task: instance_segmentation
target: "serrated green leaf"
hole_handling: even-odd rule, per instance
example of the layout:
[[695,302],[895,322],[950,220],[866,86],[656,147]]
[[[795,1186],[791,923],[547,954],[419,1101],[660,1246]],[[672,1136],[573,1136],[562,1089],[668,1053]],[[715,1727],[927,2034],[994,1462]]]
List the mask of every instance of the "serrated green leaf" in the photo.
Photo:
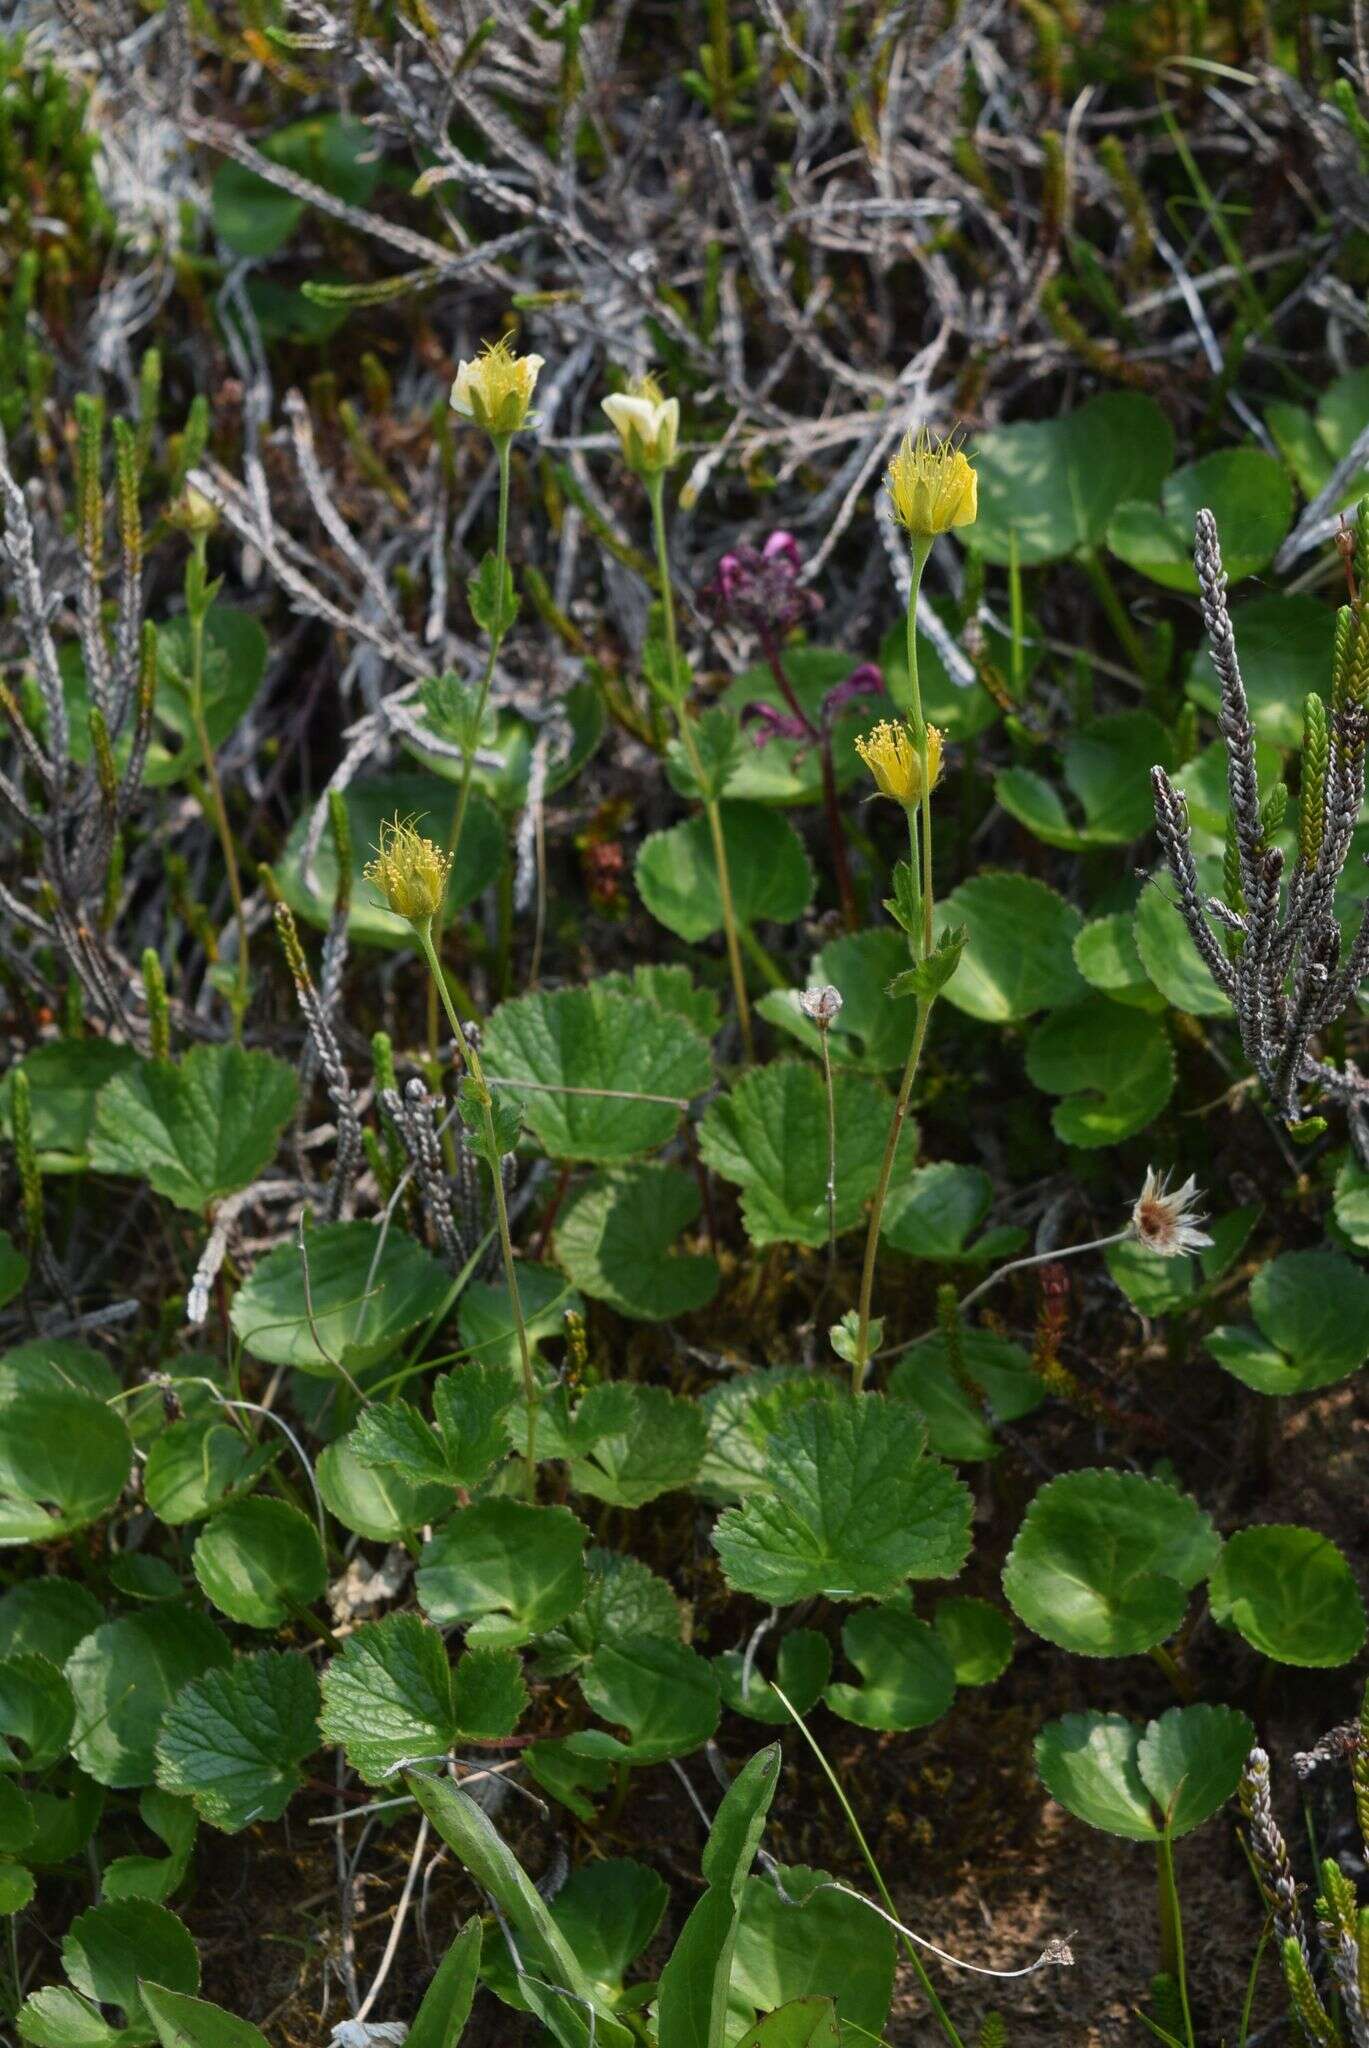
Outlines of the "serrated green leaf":
[[356,1627],[323,1672],[321,1730],[324,1741],[344,1746],[350,1763],[369,1784],[383,1783],[403,1760],[443,1758],[455,1739],[457,1726],[453,1703],[451,1670],[442,1636],[414,1613],[398,1613]]
[[[635,1092],[691,1100],[709,1085],[712,1067],[707,1046],[683,1021],[645,1000],[592,986],[533,994],[502,1004],[489,1021],[484,1055],[490,1072],[504,1078],[516,1091],[519,1081],[537,1082],[540,1092],[528,1092],[522,1108],[529,1129],[552,1157],[613,1165],[657,1148],[675,1134],[682,1113],[669,1103],[620,1099]],[[589,1094],[560,1093],[564,1089],[590,1090]]]
[[971,1505],[968,1492],[946,1467],[925,1456],[926,1428],[911,1408],[876,1395],[863,1395],[848,1403],[809,1402],[782,1417],[770,1441],[765,1470],[767,1489],[720,1516],[713,1538],[730,1585],[779,1605],[820,1594],[848,1599],[888,1597],[909,1577],[949,1577],[959,1570],[969,1550]]
[[0,1770],[43,1771],[65,1754],[74,1723],[75,1709],[69,1685],[57,1665],[37,1652],[17,1652],[0,1660]]
[[319,1687],[311,1666],[302,1653],[265,1651],[194,1679],[175,1696],[162,1722],[156,1749],[157,1780],[164,1790],[190,1799],[201,1818],[225,1832],[236,1833],[256,1819],[278,1820],[302,1779],[299,1767],[318,1745]]
[[[821,1072],[805,1064],[788,1059],[747,1071],[730,1091],[710,1104],[699,1126],[699,1149],[704,1162],[742,1189],[743,1218],[753,1247],[785,1242],[819,1246],[827,1242],[828,1123],[826,1097]],[[839,1232],[855,1227],[877,1181],[894,1105],[875,1081],[849,1071],[833,1075],[836,1110],[836,1221]],[[914,1145],[911,1126],[905,1126],[905,1142]]]
[[274,1157],[280,1134],[294,1110],[298,1087],[293,1070],[270,1054],[227,1044],[194,1047],[180,1062],[150,1061],[109,1081],[99,1094],[90,1148],[91,1163],[97,1170],[146,1179],[157,1192],[184,1209],[202,1213],[220,1198],[243,1189],[260,1176]]
[[1227,1542],[1210,1578],[1208,1594],[1214,1620],[1240,1633],[1253,1647],[1282,1664],[1323,1669],[1348,1663],[1360,1650],[1366,1635],[1365,1607],[1351,1567],[1337,1545],[1315,1530],[1295,1525],[1269,1524],[1237,1531]]
[[583,1600],[571,1614],[539,1638],[537,1645],[538,1674],[557,1677],[573,1670],[588,1660],[605,1643],[630,1635],[650,1634],[677,1641],[681,1638],[682,1618],[680,1606],[668,1584],[636,1557],[593,1547],[586,1554],[587,1587]]

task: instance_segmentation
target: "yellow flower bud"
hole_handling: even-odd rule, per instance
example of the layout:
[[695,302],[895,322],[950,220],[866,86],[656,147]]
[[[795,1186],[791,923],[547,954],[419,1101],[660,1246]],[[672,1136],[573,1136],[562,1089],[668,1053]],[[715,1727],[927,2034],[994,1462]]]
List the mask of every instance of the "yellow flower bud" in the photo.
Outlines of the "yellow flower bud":
[[515,356],[506,336],[487,344],[477,359],[461,361],[452,390],[450,403],[457,413],[474,422],[492,436],[507,436],[522,430],[528,422],[534,389],[544,359],[537,355]]
[[[855,740],[856,749],[874,779],[878,792],[910,810],[918,804],[922,793],[922,766],[920,756],[909,729],[905,724],[883,721],[866,735]],[[930,786],[934,788],[940,776],[942,761],[942,733],[930,724],[927,728],[927,760]]]
[[680,411],[678,399],[664,397],[655,379],[648,374],[634,381],[626,393],[614,394],[602,401],[602,408],[618,432],[625,461],[640,476],[656,475],[672,466],[677,450]]
[[168,524],[191,537],[209,535],[217,526],[219,514],[213,503],[200,492],[187,485],[176,499],[167,509],[165,516]]
[[913,536],[928,539],[957,527],[973,524],[977,517],[977,475],[964,453],[949,440],[935,440],[924,427],[915,438],[907,433],[887,472],[887,486],[897,522]]
[[451,864],[451,856],[418,832],[412,820],[396,818],[382,823],[380,844],[373,859],[365,866],[364,875],[385,899],[391,912],[411,922],[421,923],[430,920],[440,908]]

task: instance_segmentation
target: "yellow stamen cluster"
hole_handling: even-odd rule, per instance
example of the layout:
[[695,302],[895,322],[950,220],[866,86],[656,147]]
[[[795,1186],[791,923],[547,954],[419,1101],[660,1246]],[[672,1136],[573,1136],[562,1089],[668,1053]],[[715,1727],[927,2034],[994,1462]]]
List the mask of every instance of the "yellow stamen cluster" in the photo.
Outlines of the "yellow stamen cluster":
[[439,846],[419,833],[413,821],[396,818],[382,823],[380,844],[374,857],[364,869],[365,878],[383,895],[391,912],[411,922],[429,921],[440,909],[452,860]]
[[[920,803],[922,792],[922,766],[920,756],[909,728],[901,723],[883,721],[868,734],[855,740],[857,751],[871,774],[879,793],[910,809]],[[934,788],[940,776],[942,761],[942,735],[936,727],[927,726],[927,756],[929,785]]]
[[964,453],[949,440],[937,440],[923,427],[916,436],[906,435],[887,472],[887,486],[897,522],[916,538],[930,539],[955,527],[973,524],[977,517],[977,475]]
[[450,395],[453,409],[495,437],[517,433],[527,424],[533,393],[544,359],[537,355],[515,356],[507,336],[501,336],[496,342],[486,344],[483,353],[475,360],[462,360]]

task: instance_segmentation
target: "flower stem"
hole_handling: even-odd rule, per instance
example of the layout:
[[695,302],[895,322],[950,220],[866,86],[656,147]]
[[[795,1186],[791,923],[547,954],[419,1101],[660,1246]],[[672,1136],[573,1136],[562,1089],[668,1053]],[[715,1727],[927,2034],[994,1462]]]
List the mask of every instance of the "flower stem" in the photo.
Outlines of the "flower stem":
[[516,1272],[493,1114],[493,1097],[476,1050],[465,1035],[442,976],[432,933],[431,920],[414,922],[412,927],[423,951],[455,1041],[472,1080],[481,1112],[492,1182],[502,1260],[518,1344],[527,1420],[525,1486],[528,1500],[535,1498],[537,1390]]
[[651,507],[672,697],[683,747],[700,793],[709,829],[720,894],[725,939],[744,1057],[749,1063],[754,1055],[751,1021],[720,808],[716,799],[704,795],[705,775],[687,706],[674,694],[678,667],[678,646],[664,513],[664,472],[656,472],[646,480]]
[[[499,651],[505,636],[503,620],[503,598],[506,567],[510,480],[510,436],[494,437],[499,479],[496,551],[497,623],[490,635],[486,661],[479,687],[474,724],[475,740],[464,756],[460,783],[446,846],[450,869],[454,872],[469,802],[479,733],[488,701]],[[445,897],[433,920],[433,942],[440,958],[445,918]],[[437,1026],[436,1004],[430,993],[428,1017],[430,1053],[436,1054]]]
[[836,1204],[837,1192],[836,1115],[834,1089],[830,1053],[828,1026],[824,1023],[819,1026],[827,1116],[828,1162],[826,1194],[828,1227],[828,1261],[829,1279],[835,1271],[837,1252]]
[[187,611],[190,639],[189,710],[204,773],[214,825],[222,848],[237,928],[237,946],[234,993],[231,1000],[235,1041],[240,1043],[249,994],[249,947],[244,898],[234,837],[230,825],[206,717],[204,698],[204,639],[209,600],[205,578],[205,535],[194,535],[192,566],[187,576]]
[[[921,767],[921,794],[917,819],[909,818],[911,867],[916,877],[920,870],[921,940],[909,935],[915,959],[928,959],[933,949],[933,860],[928,737],[921,701],[916,626],[918,596],[931,541],[919,536],[913,539],[906,625],[912,728]],[[883,1213],[935,997],[918,997],[915,1029],[891,1121],[868,1224],[859,1298],[857,1340],[851,1366],[853,1394],[861,1392],[868,1364],[872,1299]],[[921,857],[918,861],[917,823],[921,824]]]
[[1023,1257],[1009,1261],[989,1275],[959,1301],[958,1310],[962,1312],[1011,1273],[1043,1264],[1110,1247],[1126,1240],[1133,1234],[1127,1229],[1097,1239]]

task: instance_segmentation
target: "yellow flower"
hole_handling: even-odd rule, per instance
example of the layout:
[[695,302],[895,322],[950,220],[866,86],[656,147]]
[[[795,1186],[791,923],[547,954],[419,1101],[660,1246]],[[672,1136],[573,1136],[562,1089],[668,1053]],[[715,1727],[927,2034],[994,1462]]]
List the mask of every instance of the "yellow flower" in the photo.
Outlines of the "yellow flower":
[[[884,721],[855,742],[857,750],[873,778],[879,793],[910,809],[919,803],[922,792],[922,767],[918,750],[907,725]],[[940,775],[942,760],[942,735],[936,727],[927,726],[927,755],[930,786],[935,787]]]
[[624,457],[630,467],[640,475],[653,475],[668,469],[676,458],[680,412],[678,399],[664,397],[655,379],[647,374],[633,382],[626,393],[614,394],[602,401],[602,407],[619,434]]
[[452,858],[418,832],[412,820],[396,818],[382,823],[379,849],[364,870],[365,878],[377,888],[393,913],[414,923],[430,920],[440,909]]
[[887,472],[887,486],[897,521],[914,536],[928,539],[957,527],[973,524],[977,517],[977,474],[965,456],[950,440],[935,440],[924,426],[915,438],[907,433]]
[[450,404],[458,414],[473,421],[493,437],[517,433],[527,424],[534,388],[545,359],[537,355],[515,356],[506,336],[486,345],[481,357],[461,362],[452,388]]

